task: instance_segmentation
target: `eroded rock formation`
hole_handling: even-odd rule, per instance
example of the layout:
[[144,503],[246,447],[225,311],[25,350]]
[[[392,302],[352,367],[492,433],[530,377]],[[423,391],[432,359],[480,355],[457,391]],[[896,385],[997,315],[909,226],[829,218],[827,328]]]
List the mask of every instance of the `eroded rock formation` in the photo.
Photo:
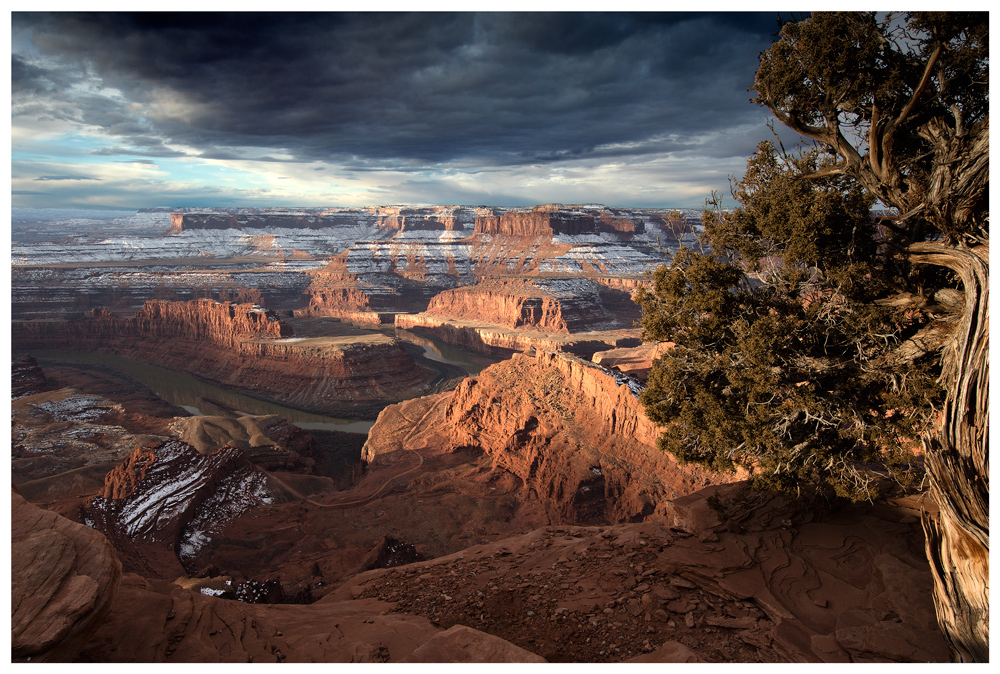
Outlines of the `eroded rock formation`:
[[[471,624],[554,662],[945,662],[949,651],[936,624],[930,592],[930,571],[920,550],[919,505],[854,506],[830,513],[807,512],[792,504],[757,494],[739,497],[739,485],[708,489],[678,500],[673,525],[653,521],[602,527],[553,526],[408,566],[364,572],[345,583],[330,599],[358,598],[391,602],[399,613],[429,617],[442,627]],[[720,496],[723,503],[742,500],[745,507],[727,511],[723,521],[709,505],[708,496]]]
[[[478,377],[466,379],[455,391],[441,395],[427,415],[435,413],[439,432],[454,451],[481,451],[491,458],[493,470],[512,474],[537,495],[552,522],[597,523],[639,521],[652,517],[667,521],[673,515],[668,501],[715,482],[731,480],[691,466],[679,466],[670,455],[656,449],[657,429],[646,417],[636,396],[636,385],[595,365],[564,354],[538,351],[534,357],[521,354],[483,370]],[[414,416],[405,409],[412,401],[384,410],[369,435],[362,457],[370,463],[380,455],[406,449],[413,431],[398,419]]]
[[65,662],[73,659],[99,627],[111,608],[122,572],[121,566],[109,542],[99,532],[27,503],[15,490],[11,493],[11,653],[13,662]]
[[290,328],[273,314],[253,305],[236,305],[202,300],[187,302],[150,301],[132,318],[115,317],[105,310],[95,310],[93,317],[67,321],[16,321],[12,329],[14,347],[107,353],[166,366],[255,396],[314,411],[343,415],[370,416],[387,403],[420,394],[435,374],[418,367],[395,339],[377,334],[360,337],[322,338],[292,338]]
[[103,490],[90,501],[84,510],[84,516],[90,524],[107,535],[130,570],[143,572],[158,577],[174,577],[185,573],[184,564],[194,570],[202,547],[209,544],[211,533],[255,506],[273,501],[274,495],[268,487],[265,475],[254,468],[240,449],[226,446],[210,454],[202,454],[186,443],[172,440],[135,449],[122,464],[107,474]]
[[[14,597],[40,597],[52,610],[18,622],[29,636],[63,623],[49,618],[71,612],[74,627],[42,639],[56,658],[90,662],[374,661],[775,662],[882,662],[943,661],[949,656],[934,617],[927,563],[921,554],[920,499],[823,511],[756,494],[699,471],[685,472],[651,446],[657,431],[642,415],[631,381],[580,359],[544,352],[496,364],[454,391],[406,401],[384,409],[365,447],[370,467],[352,489],[315,492],[317,477],[282,473],[264,476],[234,446],[206,455],[174,439],[140,448],[112,473],[85,513],[113,542],[128,572],[105,591],[77,593],[80,572],[33,574],[69,549],[47,534],[34,537],[34,549],[15,546]],[[77,394],[67,394],[40,410],[68,436],[121,410],[106,410],[97,398],[84,405],[67,404]],[[261,604],[280,588],[303,597],[322,597],[313,604]],[[99,627],[75,609],[114,596]],[[261,590],[236,602],[215,597],[229,584]],[[29,396],[16,402],[25,413],[47,401]],[[102,550],[98,532],[88,531],[87,551]],[[234,426],[218,437],[242,437]]]
[[456,206],[402,206],[383,206],[355,209],[330,209],[319,212],[280,212],[251,209],[242,209],[237,212],[197,212],[173,213],[170,217],[171,224],[168,234],[179,234],[184,231],[222,229],[319,229],[373,226],[399,231],[425,230],[462,231],[468,225],[472,225],[479,214],[490,213],[493,209]]
[[644,232],[644,223],[642,219],[611,209],[596,207],[567,207],[560,204],[551,204],[528,209],[519,209],[495,215],[477,216],[475,224],[475,233],[534,238],[541,236],[595,234],[601,232],[614,233],[629,238],[635,234]]
[[603,306],[598,284],[584,279],[523,279],[489,279],[472,286],[467,286],[441,292],[432,299],[426,311],[429,315],[449,318],[470,319],[511,328],[525,328],[547,333],[572,333],[625,327]]

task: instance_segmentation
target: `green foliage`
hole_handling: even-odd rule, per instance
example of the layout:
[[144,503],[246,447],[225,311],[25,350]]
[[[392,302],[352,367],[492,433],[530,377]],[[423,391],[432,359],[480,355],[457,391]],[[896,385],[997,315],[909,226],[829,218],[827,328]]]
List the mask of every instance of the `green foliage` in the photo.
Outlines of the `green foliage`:
[[652,272],[650,288],[638,291],[644,340],[673,341],[676,346],[655,363],[642,399],[650,418],[664,427],[659,446],[679,459],[724,472],[740,466],[752,472],[754,487],[790,493],[813,490],[857,500],[874,496],[874,483],[861,466],[878,463],[901,481],[912,480],[910,447],[916,446],[941,395],[932,358],[925,353],[901,362],[896,350],[925,325],[922,315],[878,302],[909,283],[910,269],[880,246],[880,229],[868,213],[873,200],[856,183],[840,176],[804,181],[800,174],[822,167],[823,156],[817,151],[789,158],[765,142],[749,161],[746,176],[733,189],[742,207],[733,211],[706,210],[702,246],[712,252],[678,251],[670,264]]
[[901,245],[924,240],[933,228],[952,243],[965,238],[981,239],[988,227],[988,124],[989,102],[988,65],[988,14],[984,12],[915,12],[899,16],[857,12],[819,12],[804,20],[784,25],[776,42],[762,55],[753,86],[754,101],[769,108],[779,121],[803,136],[824,143],[838,158],[837,169],[852,175],[885,204],[897,208],[907,221],[892,233]]

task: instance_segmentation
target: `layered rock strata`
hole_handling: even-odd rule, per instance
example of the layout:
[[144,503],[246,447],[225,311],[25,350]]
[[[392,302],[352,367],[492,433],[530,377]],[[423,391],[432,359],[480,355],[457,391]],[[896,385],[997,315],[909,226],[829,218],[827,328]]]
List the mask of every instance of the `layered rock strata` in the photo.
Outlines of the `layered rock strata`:
[[[670,519],[670,500],[716,482],[730,480],[691,466],[679,466],[671,456],[656,449],[657,428],[645,415],[637,398],[638,385],[592,364],[564,354],[538,351],[534,357],[521,354],[483,370],[478,377],[467,379],[438,402],[442,436],[447,437],[453,451],[481,451],[491,458],[493,470],[512,474],[538,496],[551,521],[591,523],[637,521],[651,518]],[[395,408],[386,409],[372,429],[362,454],[366,462],[406,447],[393,428],[399,423]]]
[[[638,416],[630,381],[576,359],[548,353],[541,358],[520,356],[486,371],[468,389],[412,400],[386,409],[368,441],[373,467],[355,489],[304,498],[288,485],[306,486],[304,475],[268,478],[290,503],[260,504],[231,518],[224,510],[254,490],[246,484],[196,503],[210,488],[209,458],[179,444],[141,449],[113,474],[100,498],[118,497],[123,507],[111,509],[115,537],[127,532],[134,548],[120,547],[128,568],[137,568],[138,551],[173,556],[194,538],[212,540],[192,562],[206,577],[168,581],[128,574],[107,594],[115,596],[108,615],[89,641],[73,629],[40,639],[82,661],[112,662],[552,660],[586,662],[901,662],[946,660],[948,650],[936,626],[927,564],[922,554],[919,498],[825,512],[723,485],[663,500],[671,484],[681,494],[693,484],[641,456],[655,431]],[[43,633],[98,593],[79,594],[72,574],[50,573],[53,557],[70,558],[44,533],[35,549],[13,545],[12,598],[27,597],[52,608],[15,623]],[[272,596],[268,588],[303,570],[322,599],[308,606],[249,604]],[[211,596],[230,584],[212,565],[238,574],[237,545],[257,577],[234,584],[263,591],[233,602]],[[95,408],[61,405],[44,411],[61,417],[68,434]],[[247,464],[228,461],[240,450],[228,449],[214,474],[241,475]],[[643,522],[596,526],[544,526],[552,522],[632,521]],[[355,569],[404,564],[363,573],[336,587],[353,560]],[[161,561],[159,575],[174,578],[184,572]],[[407,565],[421,553],[439,558]],[[95,538],[86,544],[88,553],[101,549]],[[29,520],[15,508],[14,523]]]
[[560,204],[551,204],[528,209],[518,209],[495,215],[480,216],[476,218],[475,233],[523,237],[612,233],[622,235],[627,238],[645,231],[642,218],[630,217],[630,213],[602,207],[567,207]]
[[480,353],[488,356],[505,358],[515,353],[537,350],[559,351],[588,358],[597,352],[619,347],[635,346],[641,343],[636,330],[625,329],[567,334],[556,334],[524,329],[509,328],[476,320],[448,318],[422,314],[399,314],[394,317],[396,327],[422,334],[476,353]]
[[584,279],[489,279],[474,285],[444,291],[434,297],[425,312],[433,316],[462,319],[472,319],[511,328],[522,328],[551,333],[572,333],[623,327],[603,305],[598,284]]
[[[555,275],[584,277],[612,284],[640,282],[646,269],[669,259],[669,250],[690,234],[676,235],[673,217],[653,209],[613,209],[595,205],[567,206],[550,205],[526,212],[499,208],[390,206],[358,209],[307,209],[300,211],[265,209],[217,209],[173,214],[171,236],[150,236],[145,219],[131,231],[126,220],[111,228],[116,234],[93,237],[76,222],[59,222],[72,235],[49,241],[17,241],[12,252],[12,315],[22,319],[73,314],[102,306],[135,312],[147,299],[184,300],[199,298],[263,303],[272,308],[334,316],[353,311],[353,319],[377,322],[365,313],[423,312],[433,294],[493,276]],[[325,262],[340,264],[347,275],[338,279],[326,273]],[[369,298],[361,301],[343,289],[355,289]],[[479,233],[472,232],[477,217],[481,220]]]
[[117,318],[105,310],[96,310],[91,318],[67,321],[17,321],[12,327],[14,349],[50,349],[107,353],[166,366],[233,389],[300,408],[337,415],[372,415],[386,403],[419,394],[434,375],[416,365],[397,340],[383,335],[333,338],[291,338],[291,329],[273,314],[253,305],[237,305],[201,300],[184,303],[149,301],[134,318]]
[[243,209],[236,212],[194,212],[172,213],[170,217],[170,228],[167,233],[174,235],[193,230],[256,229],[278,228],[283,229],[320,229],[362,226],[373,226],[399,231],[425,230],[460,231],[473,224],[478,215],[492,213],[493,209],[456,206],[380,206],[358,209],[329,209],[317,212],[283,212],[249,209]]
[[297,307],[310,280],[307,274],[282,268],[279,263],[270,268],[241,271],[230,269],[203,269],[201,265],[194,269],[186,270],[173,265],[156,265],[151,262],[147,264],[134,264],[109,267],[105,264],[59,267],[14,267],[11,272],[11,316],[18,320],[78,316],[95,308],[107,307],[117,312],[137,312],[148,300],[187,301],[201,299],[212,299],[222,302],[264,304],[286,310]]

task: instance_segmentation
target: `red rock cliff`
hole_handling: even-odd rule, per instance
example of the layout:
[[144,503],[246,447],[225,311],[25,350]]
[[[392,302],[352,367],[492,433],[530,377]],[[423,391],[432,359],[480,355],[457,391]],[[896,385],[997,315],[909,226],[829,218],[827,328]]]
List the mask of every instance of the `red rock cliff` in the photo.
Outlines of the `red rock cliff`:
[[644,225],[642,220],[615,209],[588,207],[566,207],[559,204],[551,204],[536,207],[529,210],[515,210],[500,214],[484,214],[476,218],[475,233],[524,237],[550,237],[554,235],[565,234],[569,235],[594,234],[600,232],[613,233],[628,239],[635,234],[644,232]]
[[99,311],[94,311],[95,323],[93,330],[101,331],[102,320],[110,321],[111,335],[119,331],[116,321],[126,320],[131,322],[130,329],[136,333],[151,338],[176,338],[199,341],[207,341],[220,346],[232,347],[246,339],[280,339],[294,336],[292,328],[279,320],[276,314],[253,304],[237,304],[204,299],[185,302],[149,301],[130,319],[117,319]]
[[558,234],[577,234],[594,233],[596,228],[594,216],[588,214],[570,213],[548,211],[531,210],[527,211],[514,211],[498,215],[480,216],[476,218],[475,234],[490,234],[525,237],[552,236]]
[[[669,521],[673,514],[669,501],[712,484],[734,479],[711,474],[692,466],[679,466],[672,456],[656,449],[657,428],[645,415],[637,398],[625,380],[591,363],[561,354],[540,352],[534,357],[521,354],[485,369],[478,377],[467,379],[439,403],[445,406],[441,434],[450,440],[453,450],[480,450],[492,458],[493,470],[511,473],[537,494],[551,521],[585,523],[638,521],[650,518]],[[366,461],[400,448],[398,422],[394,406],[382,413],[371,431],[362,455]]]
[[585,279],[491,279],[475,285],[446,290],[433,297],[425,313],[435,316],[450,318],[474,320],[510,328],[522,328],[550,333],[572,333],[623,327],[603,305],[598,285]]
[[288,338],[292,330],[272,314],[252,305],[233,305],[206,300],[187,302],[150,301],[132,318],[113,317],[105,310],[95,310],[94,317],[70,321],[19,321],[12,325],[12,342],[21,350],[49,349],[106,353],[162,365],[262,398],[336,416],[373,414],[385,404],[418,395],[434,374],[417,367],[398,341],[380,334],[357,338]]

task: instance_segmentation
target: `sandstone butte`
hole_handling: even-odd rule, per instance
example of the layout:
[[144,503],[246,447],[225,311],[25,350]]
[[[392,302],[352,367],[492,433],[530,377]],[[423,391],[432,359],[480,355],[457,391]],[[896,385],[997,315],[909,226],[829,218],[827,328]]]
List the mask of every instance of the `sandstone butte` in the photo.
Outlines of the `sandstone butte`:
[[[434,316],[460,319],[473,318],[502,327],[518,327],[547,332],[581,332],[616,319],[627,328],[639,317],[627,294],[644,281],[627,262],[628,271],[609,268],[617,263],[559,236],[593,236],[611,234],[621,242],[645,231],[643,218],[610,208],[566,207],[557,204],[500,213],[476,213],[473,233],[466,238],[435,241],[384,240],[367,242],[332,257],[326,267],[307,272],[311,282],[302,295],[307,307],[293,309],[296,316],[330,316],[369,325],[391,324],[395,313],[419,314],[425,311]],[[451,228],[449,217],[410,213],[397,215],[379,214],[379,227],[393,229]],[[601,287],[600,296],[590,288],[575,288],[586,292],[554,294],[536,283],[562,270],[578,284]],[[651,218],[666,239],[676,245],[678,233],[669,216],[657,215]],[[660,255],[646,242],[632,253],[654,258]],[[557,259],[575,249],[571,264],[567,268]],[[605,235],[598,246],[613,245]]]
[[519,269],[525,276],[495,279],[492,273],[507,274],[505,257],[495,263],[504,269],[490,269],[490,263],[477,263],[477,271],[462,275],[454,268],[455,260],[451,252],[444,253],[451,267],[448,273],[459,287],[440,289],[440,274],[433,279],[419,264],[410,262],[402,269],[396,269],[396,283],[383,286],[373,285],[370,276],[363,280],[348,271],[347,258],[349,251],[335,257],[323,268],[309,272],[311,282],[302,294],[307,306],[292,310],[295,317],[331,316],[362,324],[392,324],[393,318],[411,315],[473,320],[511,329],[527,329],[551,333],[575,333],[611,327],[631,327],[639,317],[638,309],[631,300],[631,292],[641,283],[641,279],[620,279],[594,272],[591,278],[538,276],[537,264],[543,256],[536,246],[531,246],[530,269]]
[[313,411],[343,416],[362,415],[381,408],[387,400],[400,400],[422,393],[435,374],[416,365],[395,338],[377,334],[359,338],[293,338],[292,329],[273,313],[252,304],[236,304],[203,299],[184,302],[149,300],[133,317],[118,317],[103,309],[95,309],[92,316],[73,320],[12,322],[12,342],[15,349],[28,350],[47,349],[106,353],[165,366],[257,397]]
[[[936,626],[927,565],[922,555],[917,501],[820,513],[760,495],[741,494],[738,486],[692,468],[678,467],[652,447],[656,431],[641,413],[629,381],[584,361],[558,354],[540,353],[496,364],[452,392],[407,401],[384,409],[364,449],[372,469],[356,487],[329,500],[266,504],[281,484],[269,480],[260,504],[232,517],[223,532],[230,549],[246,538],[249,560],[271,558],[281,579],[344,552],[340,540],[365,536],[379,548],[385,522],[435,557],[407,565],[344,575],[313,604],[258,604],[222,599],[189,589],[192,583],[120,572],[115,562],[125,549],[112,533],[113,549],[100,534],[28,505],[14,493],[14,596],[28,613],[15,614],[17,658],[110,662],[337,661],[383,662],[582,661],[696,662],[701,661],[886,662],[943,661],[948,653]],[[106,489],[91,503],[102,508],[110,532],[135,527],[134,542],[198,530],[211,535],[211,512],[254,489],[225,484],[219,476],[239,474],[257,480],[236,447],[205,456],[173,440],[155,450],[139,448],[106,482]],[[457,533],[465,523],[444,513],[474,506],[497,516],[490,499],[510,503],[506,536],[483,543]],[[87,555],[98,557],[96,567],[74,557],[51,531],[66,539],[85,534]],[[166,502],[152,498],[166,486],[175,497]],[[191,473],[191,479],[176,479],[173,470]],[[721,497],[713,510],[706,498]]]
[[552,236],[562,234],[574,235],[607,232],[627,235],[644,232],[644,226],[641,220],[617,215],[613,210],[606,210],[597,215],[588,212],[564,211],[562,205],[555,204],[527,210],[517,210],[497,215],[477,216],[475,223],[475,233],[522,237]]
[[305,308],[291,310],[294,317],[313,317],[326,316],[340,318],[357,324],[378,325],[392,322],[392,314],[399,312],[418,312],[424,310],[436,291],[436,287],[410,281],[408,277],[411,272],[419,276],[420,272],[403,271],[392,286],[380,287],[361,281],[357,275],[349,272],[347,262],[350,250],[344,252],[331,258],[325,267],[308,272],[311,282],[303,291],[302,298],[306,303]]
[[[597,329],[601,326],[624,327],[603,304],[595,283],[582,279],[564,282],[572,288],[561,292],[549,290],[544,283],[527,279],[491,279],[477,284],[444,291],[433,297],[426,310],[427,314],[439,317],[476,320],[514,329],[525,327],[541,332],[566,334]],[[632,304],[625,292],[617,304]]]

